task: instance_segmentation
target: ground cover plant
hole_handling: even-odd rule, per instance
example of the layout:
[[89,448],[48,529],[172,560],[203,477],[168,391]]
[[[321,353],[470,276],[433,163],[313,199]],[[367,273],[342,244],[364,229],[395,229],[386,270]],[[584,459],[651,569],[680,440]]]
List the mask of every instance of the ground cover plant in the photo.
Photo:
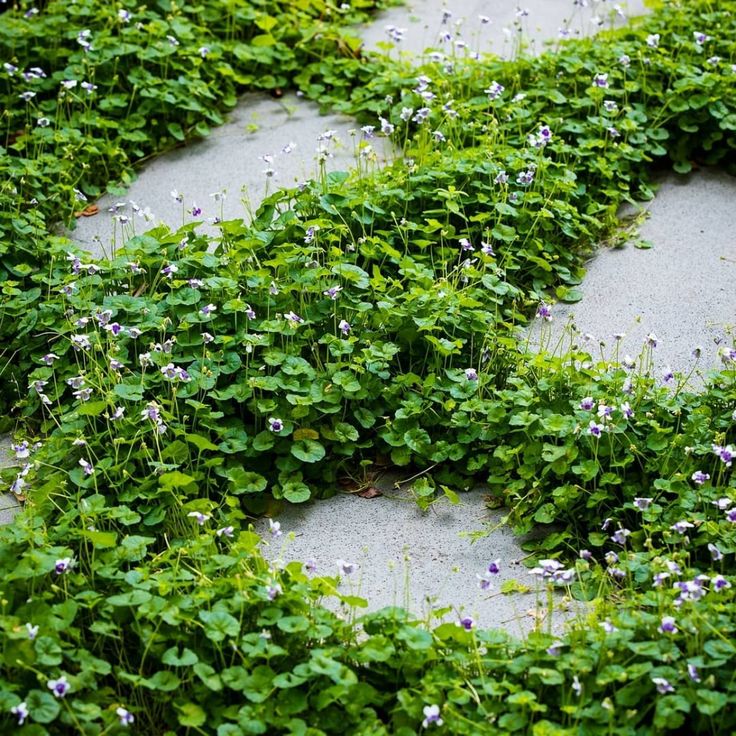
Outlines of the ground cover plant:
[[[0,20],[6,66],[1,331],[6,346],[2,397],[18,431],[10,486],[29,508],[0,533],[2,583],[0,700],[3,728],[30,733],[391,733],[730,733],[734,728],[733,561],[736,516],[733,474],[736,353],[724,342],[722,367],[699,393],[684,388],[681,377],[651,376],[652,334],[639,361],[597,361],[583,343],[564,355],[529,352],[516,330],[532,314],[554,318],[553,299],[576,300],[583,256],[613,227],[617,205],[647,192],[651,163],[731,165],[736,128],[733,2],[666,5],[635,29],[565,46],[558,55],[506,63],[453,51],[417,69],[387,58],[356,58],[358,46],[324,18],[327,6],[304,4],[310,20],[297,35],[278,21],[290,4],[232,3],[224,17],[218,4],[99,8],[85,3],[6,13]],[[428,502],[482,480],[506,499],[515,525],[553,524],[539,545],[536,578],[596,604],[594,612],[559,639],[542,630],[521,643],[464,619],[429,629],[395,608],[351,620],[318,605],[334,595],[359,612],[363,603],[340,585],[352,568],[324,571],[294,564],[282,569],[263,559],[249,521],[281,501],[301,502],[330,492],[338,475],[370,467],[378,455],[433,471],[417,490]],[[272,193],[250,222],[222,222],[216,239],[201,236],[195,216],[176,233],[159,228],[133,238],[110,262],[96,262],[49,231],[109,184],[124,178],[132,163],[185,136],[204,134],[242,86],[287,86],[362,117],[360,161],[370,160],[372,136],[391,135],[404,156],[385,170],[319,175],[304,187]],[[132,67],[141,75],[141,105],[130,110]],[[44,37],[60,39],[40,57]]]

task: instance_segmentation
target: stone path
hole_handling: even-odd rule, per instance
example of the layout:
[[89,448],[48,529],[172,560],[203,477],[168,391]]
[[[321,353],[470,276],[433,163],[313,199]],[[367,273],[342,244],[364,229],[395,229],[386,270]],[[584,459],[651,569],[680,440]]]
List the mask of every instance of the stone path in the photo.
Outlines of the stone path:
[[[581,610],[580,604],[555,596],[555,607],[550,616],[546,592],[521,562],[528,556],[520,549],[518,537],[500,523],[504,512],[488,510],[482,489],[461,494],[458,506],[443,498],[425,511],[420,510],[408,489],[397,489],[393,483],[402,477],[395,473],[373,484],[383,490],[384,496],[367,499],[354,494],[344,494],[312,504],[287,507],[278,517],[283,536],[272,537],[265,521],[257,526],[266,541],[264,552],[271,560],[315,562],[317,574],[337,575],[337,560],[344,560],[359,566],[355,573],[344,577],[340,589],[345,594],[366,596],[372,611],[387,606],[402,606],[426,621],[455,620],[468,614],[481,627],[502,627],[512,634],[521,635],[536,627],[544,631],[560,631],[565,620]],[[515,581],[530,592],[501,594],[501,586]],[[468,534],[485,530],[494,529],[489,535],[474,542]],[[489,564],[497,560],[501,572],[488,574]],[[492,585],[490,589],[482,590],[479,575]]]
[[[648,217],[640,227],[638,236],[620,248],[603,248],[590,262],[582,285],[583,299],[574,305],[557,305],[554,309],[553,327],[546,337],[546,348],[554,350],[560,342],[567,348],[570,343],[564,329],[569,320],[575,323],[581,335],[589,334],[587,349],[597,353],[596,343],[604,341],[603,356],[608,357],[639,356],[647,335],[655,333],[658,345],[652,354],[656,373],[669,368],[688,374],[694,370],[695,384],[701,380],[700,374],[720,364],[719,349],[733,346],[736,321],[736,179],[721,172],[706,170],[683,177],[672,173],[660,178],[661,186],[655,199],[647,205]],[[695,347],[703,348],[697,365],[692,354]],[[614,337],[615,333],[626,333],[619,342]],[[642,242],[649,247],[645,249],[635,247]]]
[[[18,503],[14,495],[10,493],[0,493],[0,524],[6,524],[12,521],[18,509]],[[6,436],[0,436],[0,470],[14,466],[16,463],[11,446],[12,442],[10,438]]]
[[[285,532],[295,532],[295,539],[283,546],[286,535],[270,541],[265,553],[276,559],[315,559],[320,571],[334,571],[337,558],[359,563],[361,569],[344,583],[346,591],[360,592],[374,609],[393,604],[405,605],[422,617],[440,604],[450,608],[449,615],[470,614],[483,626],[502,625],[514,634],[530,629],[536,620],[527,611],[538,609],[536,594],[497,595],[502,581],[514,578],[527,585],[530,579],[520,561],[526,555],[509,529],[497,529],[474,545],[461,533],[495,525],[501,514],[486,510],[481,491],[461,495],[461,506],[439,505],[422,514],[405,491],[396,491],[389,482],[384,496],[372,499],[343,494],[326,501],[285,509],[279,518]],[[733,278],[736,256],[733,249],[734,216],[728,205],[736,191],[734,181],[713,173],[700,173],[685,188],[679,179],[667,178],[641,234],[655,244],[649,252],[628,247],[603,254],[592,262],[579,305],[556,308],[558,324],[569,314],[579,322],[582,331],[606,337],[617,331],[627,331],[634,346],[652,329],[660,336],[664,359],[681,368],[694,343],[710,343],[709,319],[719,322],[735,312]],[[193,215],[186,213],[196,203],[212,231],[212,218],[248,216],[241,199],[244,191],[252,211],[269,188],[292,185],[314,173],[317,136],[334,129],[344,145],[327,142],[333,155],[326,163],[332,170],[349,168],[354,160],[353,121],[339,116],[319,117],[317,107],[290,94],[279,100],[259,95],[245,95],[225,126],[213,131],[209,139],[171,152],[145,166],[117,214],[130,218],[127,231],[144,232],[150,225],[133,212],[127,200],[134,200],[139,209],[174,227]],[[555,42],[566,18],[572,33],[594,30],[590,15],[606,15],[610,4],[600,0],[571,20],[572,0],[527,0],[528,16],[516,18],[517,0],[498,0],[492,3],[469,0],[451,2],[454,16],[442,27],[442,0],[413,0],[408,8],[393,8],[361,31],[368,47],[375,48],[386,38],[385,25],[407,28],[400,50],[421,54],[446,27],[458,41],[457,18],[465,16],[461,40],[471,47],[511,55],[515,48],[502,29],[521,22],[538,52],[544,39]],[[101,255],[123,240],[122,226],[107,209],[119,200],[107,196],[100,201],[101,215],[81,220],[73,236],[81,246]],[[493,591],[481,592],[476,576],[498,557],[502,567]],[[556,630],[569,614],[559,612],[548,620]],[[629,0],[629,13],[643,12],[642,0]],[[392,154],[389,147],[377,150],[377,165]],[[173,189],[184,195],[181,204],[169,194]],[[226,190],[227,197],[218,201],[209,195]],[[480,13],[492,16],[489,25],[478,20]],[[282,152],[293,141],[297,147],[290,153]]]
[[[97,202],[101,213],[91,218],[80,218],[70,237],[82,247],[98,256],[108,255],[131,235],[144,232],[160,222],[175,228],[194,220],[203,220],[202,231],[215,234],[213,219],[247,218],[268,193],[278,188],[291,187],[318,174],[317,147],[324,146],[327,156],[325,164],[326,171],[345,170],[354,167],[360,136],[352,135],[357,125],[350,117],[337,115],[321,116],[317,105],[289,93],[278,100],[261,94],[245,94],[226,123],[213,131],[207,139],[174,150],[157,158],[147,165],[124,197],[104,196]],[[388,139],[375,138],[370,141],[376,155],[362,158],[362,166],[377,166],[393,153]],[[194,205],[201,209],[201,214],[192,215]],[[171,192],[180,193],[182,201],[178,202]],[[330,138],[318,141],[327,132]]]
[[[624,25],[627,18],[646,13],[644,0],[623,0],[617,3],[600,0],[590,0],[584,8],[570,0],[480,0],[408,0],[405,5],[387,10],[376,17],[375,21],[360,30],[367,48],[374,50],[388,50],[387,42],[393,44],[392,53],[420,55],[430,48],[450,55],[471,52],[494,53],[507,59],[517,54],[522,43],[529,52],[540,53],[547,48],[554,48],[563,36],[572,38],[591,35],[599,30]],[[452,12],[448,18],[445,14],[445,10]],[[613,6],[621,9],[620,14]]]

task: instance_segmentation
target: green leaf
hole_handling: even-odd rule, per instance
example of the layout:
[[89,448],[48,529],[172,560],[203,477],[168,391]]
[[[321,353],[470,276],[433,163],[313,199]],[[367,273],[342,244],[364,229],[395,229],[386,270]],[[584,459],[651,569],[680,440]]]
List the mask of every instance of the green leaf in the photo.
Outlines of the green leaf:
[[180,123],[172,122],[167,125],[168,132],[177,140],[183,142],[185,139],[185,135]]
[[285,499],[292,503],[302,503],[310,499],[311,492],[308,486],[301,482],[295,481],[284,483],[282,490],[282,494]]
[[175,705],[178,712],[178,722],[183,726],[193,728],[197,728],[205,724],[207,718],[204,709],[200,706],[191,702],[180,705]]
[[265,490],[268,484],[266,478],[255,472],[245,470],[245,469],[236,467],[228,470],[227,475],[230,481],[230,488],[231,492],[237,495],[255,493],[259,493]]
[[48,693],[37,690],[32,690],[26,695],[25,700],[30,716],[32,720],[38,723],[47,724],[53,722],[60,712],[60,705],[57,699]]
[[185,647],[179,654],[179,647],[170,647],[162,656],[162,663],[168,665],[178,667],[195,665],[199,660],[198,656],[191,650]]
[[696,706],[699,712],[708,716],[712,716],[725,707],[728,702],[728,696],[724,693],[712,690],[700,689],[696,691]]
[[218,610],[216,611],[200,611],[199,616],[200,620],[205,624],[205,634],[211,641],[218,642],[222,641],[227,637],[236,637],[240,631],[240,625],[237,619],[225,611]]
[[168,670],[163,670],[158,672],[150,678],[145,678],[141,680],[141,685],[151,690],[155,690],[163,692],[171,692],[180,687],[181,681],[177,675]]
[[304,439],[292,443],[291,450],[291,454],[298,459],[304,462],[311,463],[317,462],[325,457],[325,448],[321,443],[314,440]]

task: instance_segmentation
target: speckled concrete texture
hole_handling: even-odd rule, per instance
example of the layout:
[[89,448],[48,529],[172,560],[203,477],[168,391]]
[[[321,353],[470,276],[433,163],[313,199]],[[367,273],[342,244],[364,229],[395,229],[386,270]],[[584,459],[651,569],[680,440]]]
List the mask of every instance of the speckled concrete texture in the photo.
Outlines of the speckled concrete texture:
[[[367,499],[354,494],[343,494],[311,504],[288,507],[276,518],[281,525],[282,537],[273,538],[265,521],[257,527],[268,544],[263,548],[267,557],[287,563],[294,560],[316,562],[316,574],[337,575],[336,560],[344,560],[360,566],[351,576],[344,576],[340,589],[343,593],[362,596],[367,600],[370,612],[388,606],[401,606],[429,623],[437,609],[450,608],[440,618],[449,622],[469,614],[481,627],[501,627],[514,635],[521,635],[533,629],[559,631],[581,604],[568,605],[561,595],[555,595],[555,605],[550,615],[547,609],[547,594],[520,561],[527,557],[520,547],[520,540],[509,528],[501,525],[502,512],[488,510],[481,490],[460,494],[460,505],[453,505],[444,499],[424,511],[420,510],[409,491],[393,487],[397,476],[374,484],[384,490],[384,496]],[[512,579],[531,588],[530,593],[500,594],[501,584]],[[481,590],[478,577],[487,573],[489,563],[499,559],[500,573],[486,576],[493,582],[490,590]],[[490,531],[489,535],[474,542],[469,535],[480,530]]]
[[[390,9],[378,15],[373,22],[359,31],[368,49],[384,51],[391,35],[395,37],[397,28],[402,37],[389,52],[394,54],[421,55],[428,49],[438,50],[449,55],[477,52],[493,53],[507,59],[517,55],[522,45],[527,52],[540,53],[547,48],[554,48],[564,36],[570,38],[588,36],[604,28],[617,27],[627,22],[627,18],[646,13],[643,0],[629,0],[616,3],[603,0],[590,0],[584,8],[569,0],[446,0],[409,0],[404,6]],[[451,16],[445,19],[444,10],[451,11]],[[614,6],[621,8],[620,14]]]
[[[370,168],[386,160],[393,150],[386,139],[377,137],[365,142],[373,148],[376,157],[358,155],[362,137],[354,120],[345,116],[320,114],[317,106],[292,94],[276,99],[260,94],[248,94],[243,96],[223,126],[214,129],[208,138],[174,150],[153,160],[141,170],[139,177],[122,197],[106,195],[97,202],[101,212],[93,217],[80,218],[70,236],[81,247],[99,256],[107,256],[134,234],[144,232],[161,222],[175,228],[194,220],[204,221],[202,232],[217,233],[212,219],[248,218],[267,194],[278,188],[290,187],[318,175],[317,148],[324,145],[327,153],[325,171],[350,170],[359,159],[362,167]],[[195,217],[191,211],[195,204],[203,212]],[[122,206],[115,213],[108,210],[118,203]],[[171,195],[175,191],[182,196],[181,203]],[[122,225],[115,215],[130,219]],[[131,201],[140,209],[137,215]]]
[[[584,299],[573,305],[555,305],[549,346],[554,348],[567,320],[572,320],[582,335],[589,334],[595,338],[588,343],[597,355],[599,341],[604,342],[603,355],[607,358],[639,355],[647,334],[656,334],[657,346],[653,352],[655,374],[669,367],[687,374],[696,369],[693,377],[697,383],[699,373],[720,364],[719,348],[734,345],[733,330],[736,323],[736,178],[718,171],[704,170],[684,177],[673,174],[662,176],[656,198],[646,205],[648,216],[639,229],[639,236],[619,249],[604,248],[591,260],[581,287]],[[697,346],[702,347],[702,355],[696,367],[692,351]],[[651,242],[651,249],[639,249],[632,244],[640,240]],[[625,333],[617,347],[614,333]]]
[[[10,523],[13,519],[20,508],[20,506],[12,493],[0,493],[0,525]],[[9,436],[0,436],[0,469],[8,468],[17,464],[11,448],[12,441]]]

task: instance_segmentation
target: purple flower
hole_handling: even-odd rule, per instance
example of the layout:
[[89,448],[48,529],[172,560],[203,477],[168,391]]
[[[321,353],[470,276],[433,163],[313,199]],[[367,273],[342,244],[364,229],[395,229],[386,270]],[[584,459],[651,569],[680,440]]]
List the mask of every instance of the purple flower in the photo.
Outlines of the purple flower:
[[39,625],[33,625],[30,623],[26,623],[26,628],[28,635],[29,640],[35,640],[36,637],[39,631]]
[[94,472],[94,468],[91,463],[84,459],[79,459],[78,463],[83,469],[85,475],[92,475]]
[[[322,292],[324,296],[329,296],[331,300],[336,300],[338,296],[340,291],[341,291],[343,286],[335,285]],[[301,321],[300,319],[297,321]]]
[[468,368],[464,370],[465,376],[468,381],[478,381],[478,376],[477,371],[473,368]]
[[670,383],[674,378],[674,374],[670,366],[668,366],[663,370],[662,375],[662,379],[664,383]]
[[722,590],[728,589],[732,587],[731,583],[722,575],[718,574],[719,575],[714,576],[712,580],[713,589],[717,592],[719,592]]
[[590,411],[594,405],[594,401],[593,397],[586,397],[581,400],[579,405],[582,410]]
[[423,728],[428,728],[430,725],[443,726],[443,720],[440,716],[440,709],[439,705],[434,704],[432,705],[424,706],[423,711],[425,717],[422,723]]
[[648,497],[636,497],[634,500],[634,505],[638,510],[642,511],[646,511],[650,506],[654,498]]
[[660,34],[651,34],[647,36],[646,42],[648,47],[653,48],[657,48],[659,44],[660,38]]
[[200,332],[203,342],[203,344],[208,344],[214,341],[214,339],[215,339],[213,335],[207,332],[202,332],[201,334]]
[[161,273],[168,278],[170,278],[178,272],[178,266],[172,263],[166,266],[161,269]]
[[707,42],[711,38],[705,34],[701,32],[693,32],[694,39],[696,44],[701,45]]
[[194,204],[191,209],[191,215],[194,217],[199,217],[202,213],[202,209],[195,204]]
[[56,698],[63,698],[68,693],[70,686],[65,676],[61,675],[57,680],[48,680],[47,686]]
[[609,87],[608,78],[608,73],[597,73],[593,79],[593,86],[604,89]]
[[282,536],[281,526],[279,522],[269,518],[269,529],[271,536],[276,538]]
[[272,601],[276,599],[282,592],[282,587],[278,583],[274,583],[274,584],[267,587],[267,593],[268,599]]
[[653,348],[657,347],[658,341],[656,334],[652,332],[647,335],[645,339],[645,344]]
[[607,633],[614,633],[618,630],[616,626],[612,624],[609,620],[605,620],[598,625]]
[[476,575],[480,589],[484,591],[491,589],[493,587],[490,579],[487,574],[482,575]]
[[733,447],[731,445],[721,446],[714,444],[712,446],[712,450],[726,466],[727,467],[731,467],[735,452]]
[[498,99],[504,91],[505,87],[496,81],[492,81],[489,87],[484,90],[484,91],[488,96],[491,101]]
[[351,331],[351,327],[349,323],[345,320],[341,320],[338,325],[338,327],[343,334],[343,336],[347,336]]
[[608,573],[612,578],[622,579],[626,577],[626,572],[620,568],[614,567],[610,567],[606,569]]
[[304,322],[303,318],[298,315],[292,311],[291,311],[283,315],[285,319],[289,322],[292,327],[296,327],[300,323]]
[[313,559],[308,559],[304,565],[305,570],[310,573],[315,573],[317,570],[317,562]]
[[579,556],[581,560],[589,561],[593,559],[593,555],[589,550],[585,549],[581,549],[579,552]]
[[132,713],[123,707],[118,707],[116,710],[116,714],[119,719],[120,725],[126,727],[132,724],[135,719]]
[[687,669],[688,675],[692,682],[698,683],[701,682],[701,678],[699,674],[696,666],[692,664],[687,664]]
[[340,574],[345,575],[350,575],[358,569],[358,565],[354,563],[348,562],[342,559],[338,559],[335,563],[337,566]]
[[212,303],[206,305],[200,309],[200,313],[204,316],[210,316],[218,308]]
[[551,307],[543,302],[538,306],[537,313],[537,317],[545,320],[546,321],[552,321],[552,314]]
[[671,525],[670,529],[674,531],[679,534],[683,534],[688,530],[686,529],[694,528],[693,524],[685,520],[681,520],[672,525]]
[[657,690],[661,694],[666,694],[671,693],[675,691],[675,689],[667,679],[660,677],[652,677],[651,679]]
[[589,422],[588,433],[589,434],[596,437],[600,437],[605,428],[605,426],[601,424],[596,423],[594,419]]
[[18,718],[18,725],[22,726],[29,715],[29,711],[27,705],[25,701],[24,701],[15,706],[11,707],[10,712]]
[[631,534],[630,530],[624,528],[620,528],[614,532],[614,533],[611,537],[611,541],[622,546],[626,544],[627,537]]
[[710,479],[710,475],[699,470],[692,474],[691,478],[694,483],[699,486],[703,484]]
[[224,537],[232,538],[234,535],[234,526],[227,526],[216,530],[216,535],[219,537],[226,536]]
[[533,169],[529,169],[519,173],[516,180],[518,184],[523,185],[528,185],[533,182],[535,173]]
[[630,406],[629,402],[624,402],[620,407],[621,412],[626,419],[631,419],[634,415],[634,413]]
[[472,630],[475,626],[475,622],[473,618],[469,616],[466,616],[459,619],[458,625],[467,631]]
[[494,179],[494,183],[499,184],[506,184],[509,180],[509,176],[505,170],[501,170]]
[[619,558],[616,552],[611,550],[605,553],[604,559],[608,565],[613,565],[619,562]]
[[248,319],[252,320],[256,319],[256,312],[249,306],[251,305],[247,305],[247,307],[245,311],[245,314]]
[[211,518],[211,514],[207,514],[197,511],[192,511],[187,514],[188,517],[195,519],[198,525],[202,526]]
[[496,575],[500,573],[500,559],[496,559],[490,563],[487,569],[490,574]]
[[282,420],[271,416],[268,420],[269,430],[275,433],[278,433],[282,431],[284,425]]
[[667,633],[674,634],[678,632],[678,629],[674,617],[666,616],[662,618],[659,628],[660,633]]
[[718,547],[711,543],[706,546],[711,555],[711,559],[714,561],[719,561],[723,559],[723,554]]

